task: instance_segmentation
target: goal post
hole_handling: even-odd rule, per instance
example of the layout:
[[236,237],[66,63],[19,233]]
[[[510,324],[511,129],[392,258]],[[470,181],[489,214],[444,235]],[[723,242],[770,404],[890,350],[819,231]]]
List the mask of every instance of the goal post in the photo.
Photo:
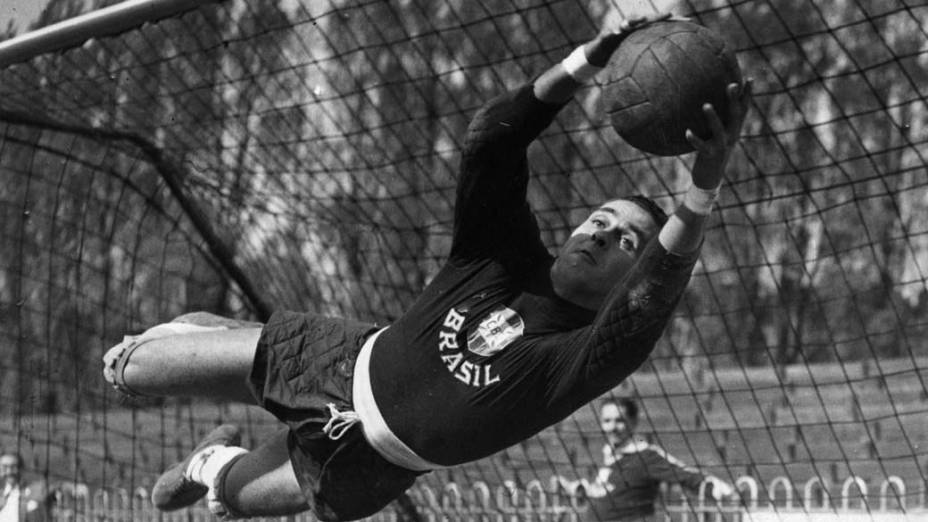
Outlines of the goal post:
[[151,23],[167,17],[175,16],[201,6],[217,2],[223,0],[126,0],[119,3],[92,11],[0,42],[0,69],[42,54],[60,51],[81,45],[89,39],[119,34],[146,23]]

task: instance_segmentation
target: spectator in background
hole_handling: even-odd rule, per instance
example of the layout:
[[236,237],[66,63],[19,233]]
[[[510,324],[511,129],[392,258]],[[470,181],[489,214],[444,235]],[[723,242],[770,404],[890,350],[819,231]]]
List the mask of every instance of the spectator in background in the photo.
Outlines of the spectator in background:
[[639,415],[638,403],[628,397],[618,400],[608,400],[602,403],[600,410],[600,423],[608,442],[603,446],[603,465],[599,470],[594,481],[562,481],[562,485],[569,490],[582,486],[591,504],[583,517],[583,521],[594,522],[598,521],[649,522],[656,520],[655,507],[661,482],[678,483],[689,491],[697,491],[703,480],[708,482],[707,492],[717,501],[734,493],[732,486],[718,478],[687,466],[660,447],[635,436]]
[[51,495],[44,481],[38,481],[24,486],[22,480],[22,473],[24,466],[24,460],[18,453],[4,452],[0,454],[0,510],[0,522],[43,522],[50,519]]
[[0,457],[0,483],[2,483],[2,493],[0,493],[0,522],[19,522],[20,518],[21,490],[20,486],[21,470],[23,466],[23,462],[20,455],[11,453],[3,453]]

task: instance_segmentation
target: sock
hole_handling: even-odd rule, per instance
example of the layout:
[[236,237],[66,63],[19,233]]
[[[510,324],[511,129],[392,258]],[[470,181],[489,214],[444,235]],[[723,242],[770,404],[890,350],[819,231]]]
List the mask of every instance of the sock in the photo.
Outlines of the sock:
[[193,456],[185,472],[186,477],[196,483],[212,488],[219,473],[225,465],[238,456],[248,452],[249,451],[241,447],[229,446],[215,445],[206,447]]
[[230,520],[244,518],[248,518],[248,516],[233,509],[231,505],[227,503],[225,482],[230,470],[238,459],[245,456],[247,452],[243,452],[234,456],[228,460],[215,472],[215,476],[212,483],[209,487],[207,494],[207,506],[210,512],[222,520]]

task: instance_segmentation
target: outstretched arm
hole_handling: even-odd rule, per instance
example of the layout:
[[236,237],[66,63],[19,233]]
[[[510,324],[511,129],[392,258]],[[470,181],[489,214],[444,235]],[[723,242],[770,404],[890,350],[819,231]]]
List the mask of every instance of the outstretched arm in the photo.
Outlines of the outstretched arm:
[[[616,347],[622,346],[623,378],[646,359],[684,291],[703,240],[705,224],[719,191],[729,158],[740,136],[740,131],[750,103],[752,86],[750,79],[742,85],[732,83],[727,87],[730,121],[725,126],[710,103],[704,104],[703,111],[713,135],[704,141],[688,129],[686,136],[697,152],[692,174],[692,185],[685,195],[683,202],[663,226],[656,242],[652,241],[640,255],[630,273],[612,290],[593,325],[589,343],[594,364],[587,365],[594,374],[600,366],[609,366],[606,361],[621,355]],[[589,383],[608,385],[611,381],[607,375],[604,384],[590,378]]]
[[[604,67],[623,39],[633,31],[657,20],[668,19],[668,14],[624,21],[616,31],[605,31],[541,74],[532,84],[496,97],[479,110],[469,125],[462,152],[462,161],[455,206],[455,226],[452,258],[470,251],[483,252],[503,244],[515,245],[527,237],[536,237],[534,219],[525,201],[528,178],[526,150],[582,85]],[[540,244],[531,246],[540,253],[544,249]],[[515,224],[510,227],[499,227],[503,223]],[[517,232],[509,235],[510,229]],[[519,247],[524,252],[529,248]]]
[[749,108],[752,92],[752,82],[749,78],[742,86],[734,83],[727,86],[730,119],[727,126],[723,124],[713,106],[707,103],[702,108],[712,133],[711,137],[705,140],[698,138],[692,130],[687,130],[686,138],[698,153],[692,171],[692,185],[686,194],[683,202],[663,227],[659,235],[660,242],[668,251],[681,254],[695,251],[702,243],[705,223],[719,192],[725,171],[732,152],[739,139],[742,125]]
[[[705,140],[700,139],[691,130],[687,130],[686,138],[697,151],[697,156],[693,171],[693,187],[684,202],[670,218],[661,231],[661,243],[668,251],[676,253],[688,253],[696,250],[702,241],[706,219],[716,198],[731,153],[740,136],[741,128],[750,104],[752,83],[750,79],[741,85],[733,84],[727,86],[730,119],[727,126],[723,124],[711,104],[704,105],[702,109],[712,131],[712,136]],[[670,13],[626,20],[621,23],[619,29],[614,31],[607,30],[574,51],[571,55],[542,74],[534,83],[534,94],[539,100],[551,103],[566,103],[586,81],[591,78],[607,65],[610,58],[625,38],[634,31],[657,21],[682,18],[671,17]]]
[[658,241],[651,241],[639,256],[632,270],[609,294],[590,328],[589,335],[577,339],[589,356],[579,358],[577,350],[570,351],[575,366],[586,374],[583,380],[594,393],[601,393],[610,388],[637,368],[650,354],[686,287],[703,238],[705,223],[717,196],[729,158],[739,138],[740,130],[751,100],[751,80],[742,85],[732,84],[728,86],[729,112],[732,116],[726,127],[710,104],[704,106],[703,111],[709,122],[712,136],[704,141],[688,130],[687,138],[697,151],[692,177],[693,183],[680,206],[659,232]]
[[668,13],[623,20],[617,30],[605,29],[598,36],[577,49],[561,62],[550,68],[537,79],[534,85],[534,94],[540,100],[550,103],[564,103],[570,100],[579,88],[607,65],[612,55],[626,37],[634,31],[660,20],[676,19]]
[[638,464],[643,467],[652,478],[663,482],[678,483],[685,488],[692,491],[697,491],[702,482],[707,482],[710,488],[708,493],[717,501],[733,494],[734,490],[730,484],[713,475],[704,473],[695,468],[688,466],[659,447],[651,445],[647,449],[640,453],[625,458],[640,458]]

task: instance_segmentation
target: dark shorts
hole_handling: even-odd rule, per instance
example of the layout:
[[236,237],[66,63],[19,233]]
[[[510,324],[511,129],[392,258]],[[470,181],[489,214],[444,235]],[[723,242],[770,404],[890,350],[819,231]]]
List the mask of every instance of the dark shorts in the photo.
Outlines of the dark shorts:
[[321,430],[330,418],[327,404],[332,403],[341,411],[352,410],[352,379],[354,363],[365,339],[377,329],[374,325],[304,313],[278,312],[273,315],[263,329],[258,344],[249,384],[257,402],[289,427],[288,444],[292,465],[313,512],[321,520],[354,520],[378,512],[412,485],[419,473],[395,465],[387,461],[368,444],[363,435],[360,424],[356,424],[337,440],[332,440]]

